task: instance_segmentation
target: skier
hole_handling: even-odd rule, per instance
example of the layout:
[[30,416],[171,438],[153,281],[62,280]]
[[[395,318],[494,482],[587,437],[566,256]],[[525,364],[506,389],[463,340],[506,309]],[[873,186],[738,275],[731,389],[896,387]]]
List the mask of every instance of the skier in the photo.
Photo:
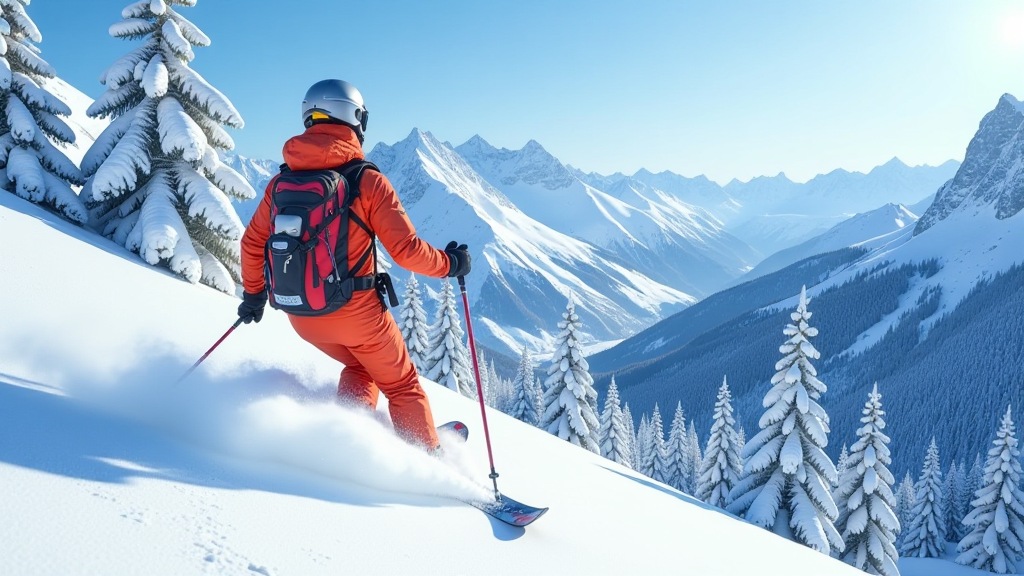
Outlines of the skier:
[[[349,301],[334,312],[316,316],[287,314],[298,335],[344,365],[339,381],[338,398],[375,410],[380,391],[388,398],[391,418],[397,431],[402,437],[434,454],[440,447],[427,397],[423,391],[396,322],[386,311],[383,294],[373,288],[381,284],[375,274],[375,258],[359,259],[371,249],[373,239],[362,224],[377,236],[398,265],[427,277],[456,277],[468,274],[472,265],[467,247],[452,241],[442,252],[418,237],[395,191],[385,176],[373,169],[365,169],[358,181],[358,195],[353,202],[348,230],[348,262],[361,262],[360,270],[351,270],[356,280],[370,280],[357,286]],[[301,106],[305,132],[287,141],[282,150],[287,169],[295,171],[333,169],[364,156],[362,148],[368,115],[361,93],[348,82],[333,79],[318,82],[308,90]],[[264,276],[267,242],[272,233],[271,198],[278,176],[272,180],[241,241],[244,296],[237,315],[246,323],[260,321],[269,297]]]

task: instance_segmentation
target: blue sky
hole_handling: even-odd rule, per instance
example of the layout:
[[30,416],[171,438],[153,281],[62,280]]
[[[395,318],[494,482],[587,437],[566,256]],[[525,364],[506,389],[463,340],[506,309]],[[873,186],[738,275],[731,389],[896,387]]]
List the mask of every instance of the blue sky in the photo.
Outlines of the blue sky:
[[[601,173],[670,170],[689,176],[704,174],[720,182],[782,172],[799,181],[838,167],[864,171],[895,156],[912,165],[960,159],[981,118],[1006,91],[1024,99],[1024,3],[1019,0],[943,1],[778,2],[584,1],[347,2],[336,0],[200,0],[194,8],[177,8],[211,37],[214,45],[199,50],[192,66],[230,98],[246,120],[246,129],[233,133],[240,154],[278,158],[283,140],[300,131],[299,104],[308,85],[328,76],[350,80],[362,90],[371,113],[366,149],[378,141],[394,143],[416,126],[456,145],[477,133],[498,147],[518,148],[534,138],[565,163]],[[119,19],[126,0],[36,1],[27,8],[43,34],[42,54],[64,78],[94,98],[104,91],[97,79],[104,69],[137,43],[109,38],[106,28]]]

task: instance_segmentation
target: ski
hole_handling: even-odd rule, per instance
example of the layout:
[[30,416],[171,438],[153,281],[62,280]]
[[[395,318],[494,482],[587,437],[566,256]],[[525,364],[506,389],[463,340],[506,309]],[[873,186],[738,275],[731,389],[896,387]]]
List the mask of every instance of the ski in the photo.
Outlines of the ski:
[[[502,494],[499,501],[479,501],[465,500],[464,502],[478,509],[499,521],[514,527],[524,527],[530,524],[548,511],[548,508],[537,508],[524,504]],[[468,427],[460,421],[453,421],[437,426],[439,432],[452,432],[464,441],[468,440]]]
[[468,427],[460,421],[451,421],[436,427],[438,432],[448,432],[458,436],[464,442],[468,440]]
[[505,495],[501,495],[499,500],[487,502],[473,501],[466,501],[466,503],[480,510],[499,521],[514,527],[526,527],[548,511],[548,507],[538,508],[521,503]]

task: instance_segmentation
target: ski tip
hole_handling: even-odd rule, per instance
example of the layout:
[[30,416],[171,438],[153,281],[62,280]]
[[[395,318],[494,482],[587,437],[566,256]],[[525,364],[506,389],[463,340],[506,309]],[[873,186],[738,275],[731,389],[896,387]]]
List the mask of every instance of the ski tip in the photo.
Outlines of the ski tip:
[[459,436],[464,441],[468,440],[469,430],[465,424],[459,421],[451,421],[437,427],[437,431],[445,431],[453,433]]
[[501,500],[489,502],[469,502],[470,504],[484,512],[493,518],[514,527],[526,527],[535,521],[548,511],[547,507],[539,508],[526,505],[501,494]]

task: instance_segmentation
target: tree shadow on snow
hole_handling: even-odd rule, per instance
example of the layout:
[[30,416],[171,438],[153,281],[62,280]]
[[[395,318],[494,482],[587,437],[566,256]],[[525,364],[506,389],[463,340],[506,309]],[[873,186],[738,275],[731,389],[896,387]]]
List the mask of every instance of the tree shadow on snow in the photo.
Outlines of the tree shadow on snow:
[[[96,482],[125,484],[142,477],[220,489],[260,491],[313,498],[328,502],[371,507],[404,503],[424,508],[456,505],[447,500],[421,495],[386,492],[272,462],[249,460],[194,440],[203,430],[189,440],[156,423],[137,421],[97,407],[97,398],[82,399],[65,396],[60,390],[0,372],[0,462],[45,473]],[[275,381],[279,394],[306,394],[307,398],[321,398],[325,395],[309,391],[287,374],[264,370],[252,395],[259,397]],[[177,362],[163,366],[164,373],[176,376],[182,371]],[[184,395],[171,389],[165,398],[156,397],[156,403]],[[211,385],[199,379],[189,387]],[[215,417],[222,412],[212,409],[208,415]],[[164,386],[162,382],[149,381],[149,385]],[[211,424],[210,431],[217,431],[216,426]]]
[[649,479],[642,477],[633,476],[607,466],[601,465],[599,466],[609,471],[622,477],[656,490],[680,500],[697,506],[707,510],[717,512],[738,520],[743,520],[738,517],[730,513],[723,509],[708,504],[690,495],[685,494]]

